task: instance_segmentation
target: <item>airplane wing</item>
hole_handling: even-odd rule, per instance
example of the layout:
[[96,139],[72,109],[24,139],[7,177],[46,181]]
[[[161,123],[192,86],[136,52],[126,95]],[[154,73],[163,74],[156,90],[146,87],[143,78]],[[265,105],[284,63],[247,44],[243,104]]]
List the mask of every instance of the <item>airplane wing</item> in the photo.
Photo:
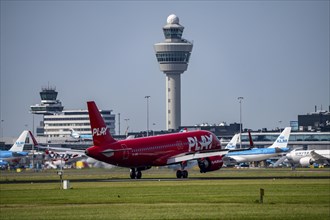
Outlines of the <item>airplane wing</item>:
[[285,156],[283,156],[275,162],[273,166],[273,167],[277,167],[287,159],[287,157]]
[[67,163],[73,163],[81,160],[85,158],[87,158],[87,156],[85,155],[78,155],[78,156],[71,158],[65,161]]
[[197,152],[192,154],[178,155],[171,157],[167,160],[167,164],[173,164],[185,161],[188,161],[203,158],[207,157],[220,156],[227,154],[229,150],[220,150],[222,151],[211,152],[207,152],[203,153]]
[[329,163],[329,158],[323,156],[317,153],[316,153],[313,149],[310,153],[313,159],[313,160],[317,162],[318,161],[322,161],[323,163],[323,161],[327,163]]
[[85,155],[85,151],[84,150],[80,150],[68,148],[66,149],[67,148],[62,149],[64,148],[60,149],[62,148],[50,148],[48,149],[60,152],[72,153],[81,155]]
[[223,159],[223,160],[225,163],[226,164],[236,164],[246,161],[246,159],[242,157],[238,156],[233,157],[229,156],[225,156]]
[[54,147],[44,146],[38,145],[35,147],[47,150],[57,151],[62,152],[73,153],[84,154],[84,150],[73,149],[69,148],[58,147]]
[[51,161],[58,160],[63,160],[63,162],[68,163],[72,163],[83,159],[87,157],[84,152],[63,151],[56,151],[46,150],[46,154],[48,158],[48,160],[53,160]]

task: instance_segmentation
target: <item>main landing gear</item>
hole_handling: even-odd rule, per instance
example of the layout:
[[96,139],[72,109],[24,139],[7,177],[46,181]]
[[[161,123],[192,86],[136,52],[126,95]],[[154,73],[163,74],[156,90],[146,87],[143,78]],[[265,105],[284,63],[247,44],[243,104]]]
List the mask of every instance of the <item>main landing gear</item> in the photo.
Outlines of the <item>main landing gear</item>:
[[142,172],[141,171],[134,168],[131,168],[130,171],[130,178],[133,179],[141,179],[142,175]]
[[188,178],[188,172],[189,171],[185,170],[186,165],[187,167],[187,161],[186,163],[185,161],[180,164],[181,165],[181,169],[179,170],[177,170],[176,175],[177,178]]
[[177,170],[176,174],[177,178],[188,178],[188,171],[186,170]]
[[151,168],[151,166],[147,166],[145,167],[131,168],[130,171],[130,178],[133,179],[141,179],[142,176],[142,172],[140,171],[146,170]]

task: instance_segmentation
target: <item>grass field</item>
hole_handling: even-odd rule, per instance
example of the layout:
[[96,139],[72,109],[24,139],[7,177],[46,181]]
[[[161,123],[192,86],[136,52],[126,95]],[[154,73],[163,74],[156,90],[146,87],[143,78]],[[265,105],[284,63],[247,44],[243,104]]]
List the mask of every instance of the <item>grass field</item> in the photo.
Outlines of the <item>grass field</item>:
[[[39,173],[29,172],[16,173],[7,171],[1,172],[0,185],[0,219],[136,219],[314,219],[330,219],[330,176],[329,169],[313,169],[293,171],[282,169],[237,170],[231,169],[224,169],[220,171],[203,174],[190,170],[190,180],[177,180],[173,178],[174,172],[168,169],[160,170],[154,169],[144,172],[144,180],[128,180],[127,169],[115,169],[111,170],[75,170],[65,171],[64,179],[70,179],[72,190],[59,190],[59,181],[48,183],[38,183],[38,180],[59,180],[54,170]],[[261,187],[265,190],[264,203],[259,204],[259,193]],[[83,178],[90,179],[98,179],[99,181],[84,182],[76,181]],[[261,177],[267,177],[263,179],[243,179],[245,177]],[[284,177],[306,177],[310,178],[289,179]],[[232,179],[227,177],[238,177],[242,179]],[[272,176],[281,178],[267,178]],[[32,181],[25,184],[25,180]],[[14,180],[15,183],[6,183]],[[121,179],[125,181],[117,181]]]

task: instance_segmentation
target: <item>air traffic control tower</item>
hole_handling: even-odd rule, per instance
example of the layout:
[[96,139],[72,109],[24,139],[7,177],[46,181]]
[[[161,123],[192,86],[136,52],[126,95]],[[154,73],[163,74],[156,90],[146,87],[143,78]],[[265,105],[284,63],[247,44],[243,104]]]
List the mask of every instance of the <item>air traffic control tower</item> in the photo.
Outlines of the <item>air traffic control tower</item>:
[[156,57],[160,65],[160,70],[166,74],[166,129],[169,130],[174,129],[174,130],[178,129],[181,124],[181,74],[187,70],[189,60],[193,46],[192,43],[182,38],[182,35],[184,27],[179,24],[179,18],[173,14],[168,16],[167,23],[163,28],[165,38],[165,42],[155,44],[154,47],[156,53]]

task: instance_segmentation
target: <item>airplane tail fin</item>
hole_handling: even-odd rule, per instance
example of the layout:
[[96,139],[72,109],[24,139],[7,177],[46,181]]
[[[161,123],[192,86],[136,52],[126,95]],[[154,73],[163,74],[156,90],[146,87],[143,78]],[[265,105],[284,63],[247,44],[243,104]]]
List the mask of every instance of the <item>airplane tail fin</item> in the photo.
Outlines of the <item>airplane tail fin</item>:
[[76,139],[78,139],[80,136],[78,132],[71,128],[70,131],[71,131],[70,136]]
[[87,103],[90,121],[91,129],[93,140],[94,145],[96,146],[100,146],[106,144],[110,144],[116,142],[116,140],[112,137],[108,128],[107,128],[105,123],[94,101],[91,101],[87,102]]
[[229,149],[233,150],[231,149],[236,149],[236,145],[238,141],[239,137],[239,134],[235,134],[230,141],[226,146],[225,149]]
[[31,131],[29,131],[29,133],[34,145],[37,146],[39,145]]
[[23,151],[26,139],[27,136],[29,131],[28,130],[24,130],[19,137],[15,142],[11,148],[10,147],[9,151],[16,152],[21,152]]
[[251,149],[252,148],[254,148],[254,145],[253,141],[250,130],[248,130],[249,140]]
[[269,148],[286,148],[288,143],[291,130],[291,127],[286,127],[278,137],[275,141]]

